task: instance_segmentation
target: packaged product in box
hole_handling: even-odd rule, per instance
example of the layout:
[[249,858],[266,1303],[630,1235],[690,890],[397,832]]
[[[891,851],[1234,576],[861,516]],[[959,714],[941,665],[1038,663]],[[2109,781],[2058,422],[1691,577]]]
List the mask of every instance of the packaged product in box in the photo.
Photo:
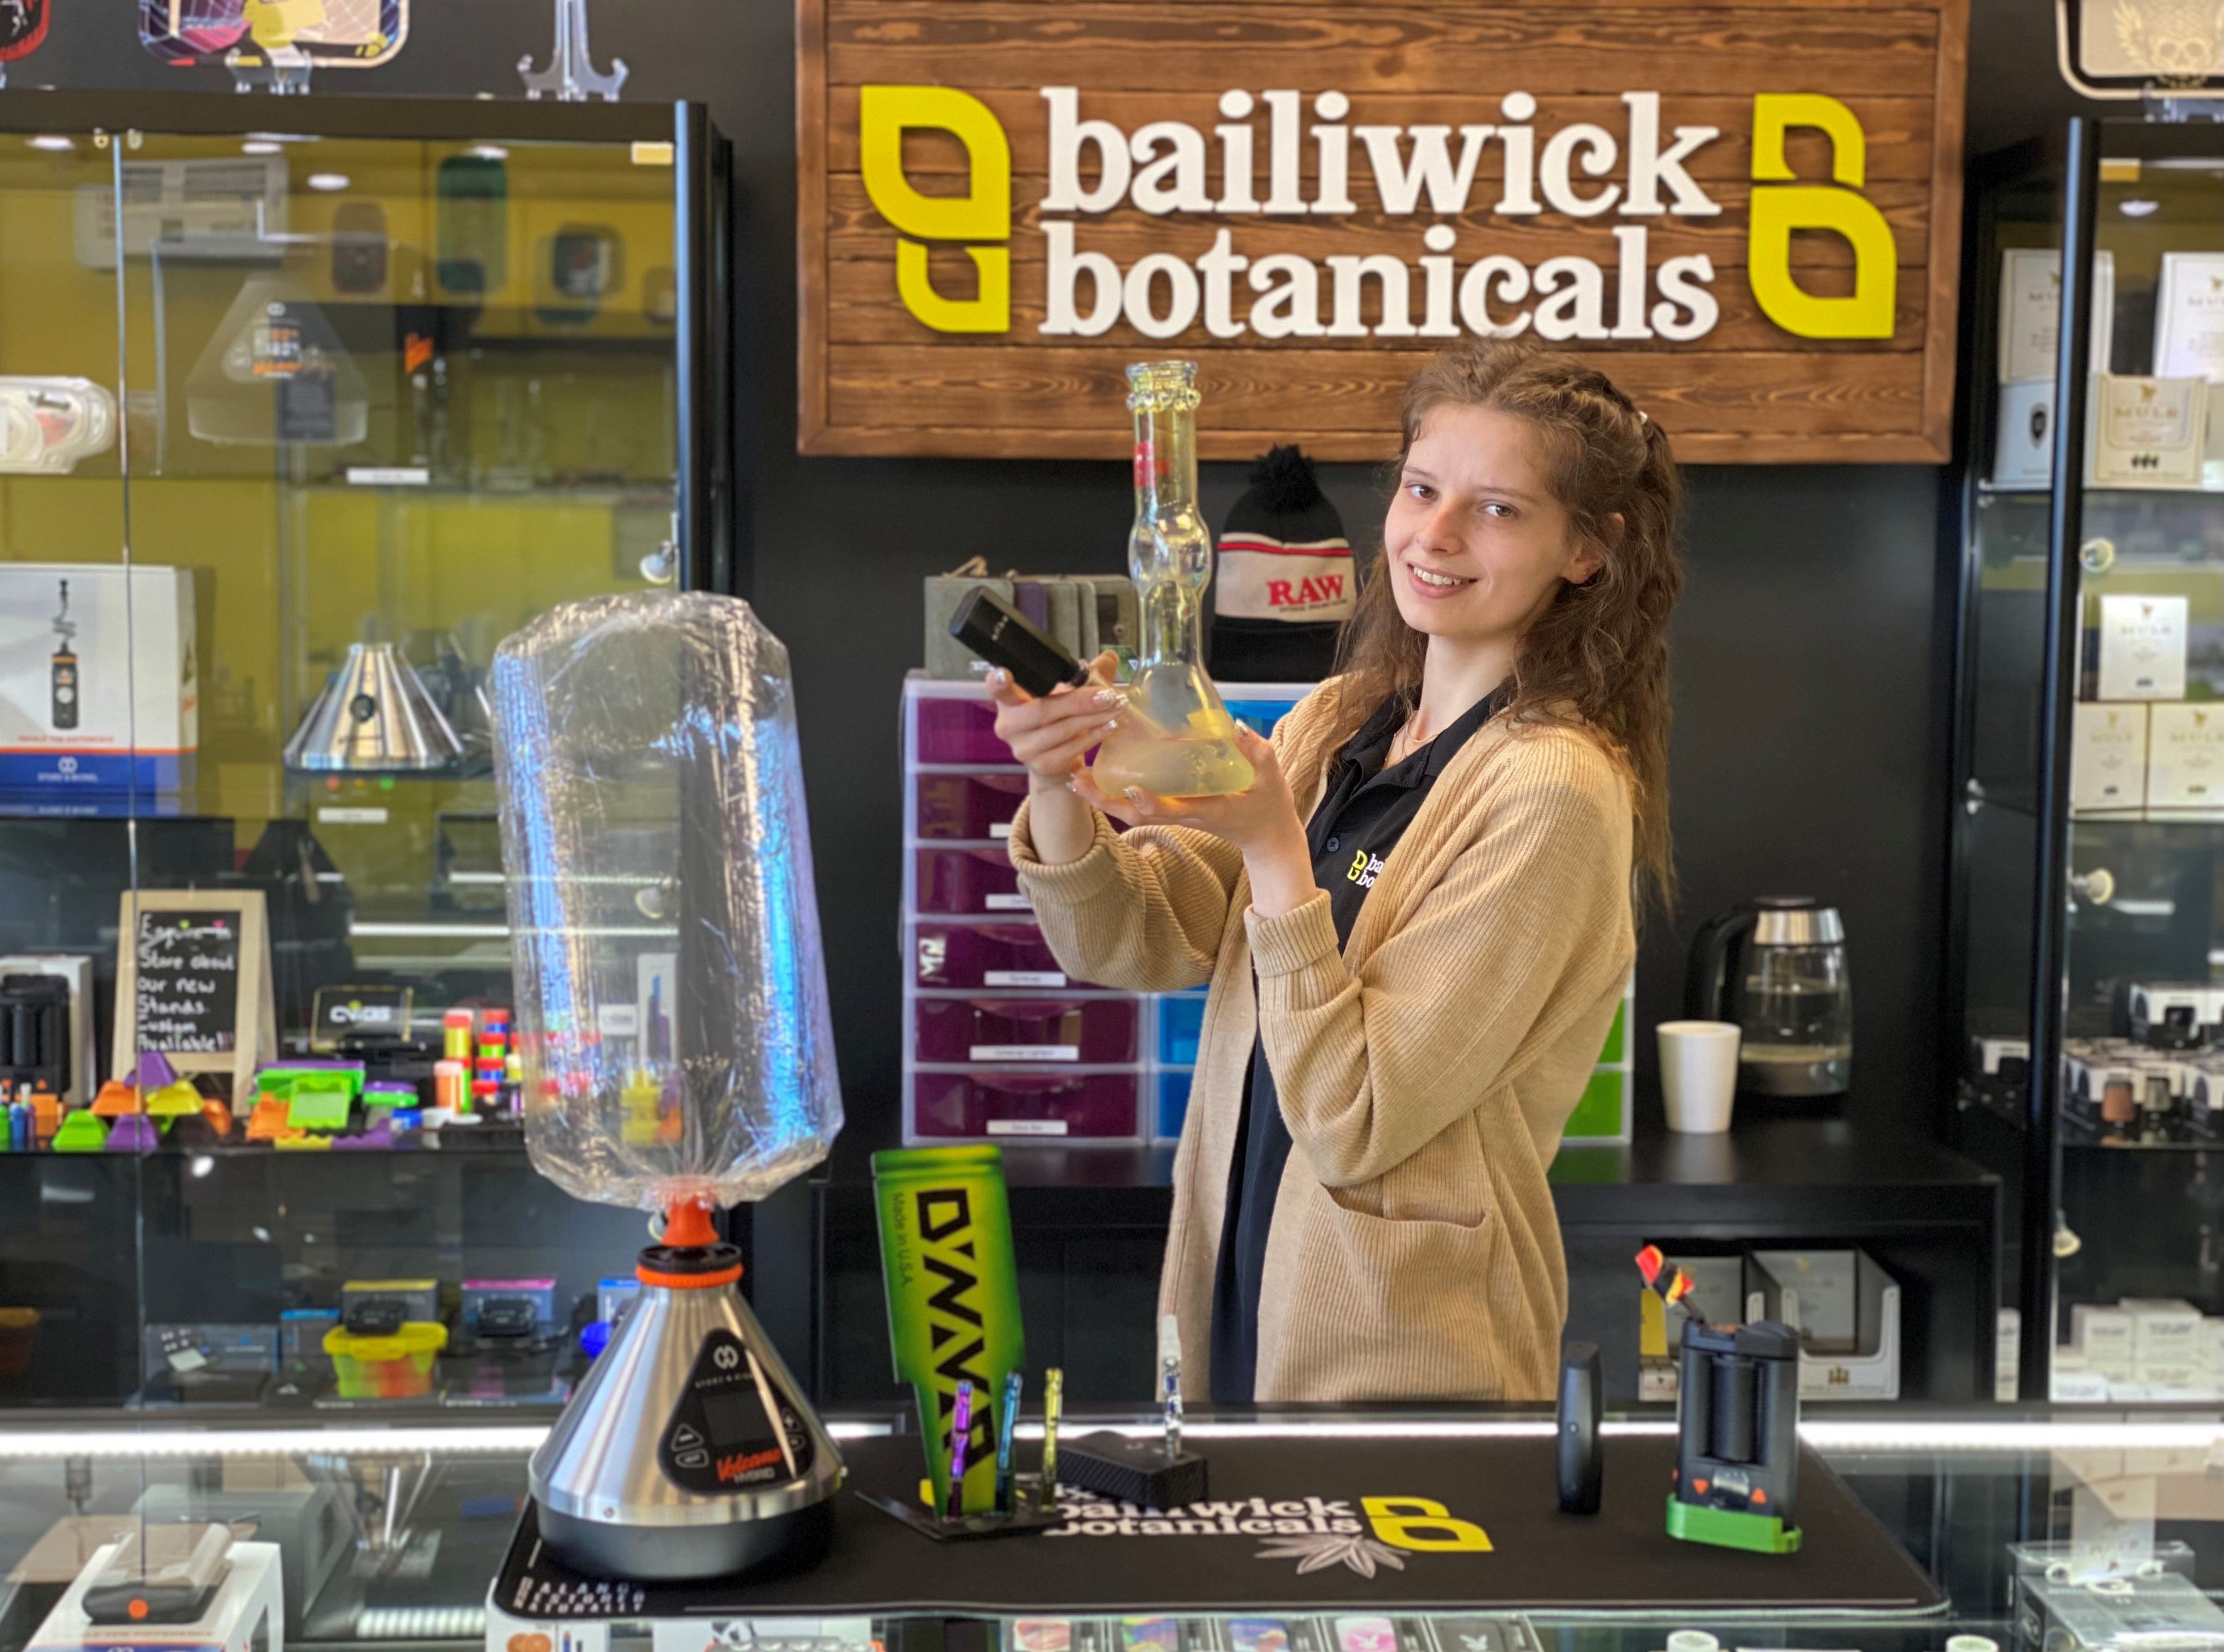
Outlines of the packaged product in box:
[[2133,1359],[2133,1318],[2125,1307],[2079,1303],[2071,1308],[2072,1340],[2086,1370],[2113,1381],[2132,1381]]
[[2088,396],[2088,484],[2120,488],[2197,488],[2202,481],[2208,388],[2205,378],[2094,375]]
[[2200,1347],[2202,1317],[2196,1307],[2181,1299],[2124,1299],[2118,1304],[2131,1318],[2132,1379],[2142,1383],[2185,1386],[2196,1380],[2202,1363]]
[[2079,702],[2074,711],[2071,791],[2071,812],[2076,815],[2137,817],[2144,807],[2149,709],[2145,705]]
[[2150,708],[2145,808],[2151,820],[2224,820],[2224,703],[2159,703]]
[[2185,697],[2190,599],[2183,594],[2130,592],[2102,595],[2099,599],[2095,698],[2101,701],[2179,700]]
[[2052,406],[2054,385],[2050,378],[2008,383],[2001,388],[1996,416],[1995,440],[1991,482],[1995,488],[2043,488],[2050,484],[2053,437]]
[[0,790],[52,794],[126,792],[173,793],[191,783],[198,741],[196,643],[192,573],[175,567],[60,563],[0,563]]

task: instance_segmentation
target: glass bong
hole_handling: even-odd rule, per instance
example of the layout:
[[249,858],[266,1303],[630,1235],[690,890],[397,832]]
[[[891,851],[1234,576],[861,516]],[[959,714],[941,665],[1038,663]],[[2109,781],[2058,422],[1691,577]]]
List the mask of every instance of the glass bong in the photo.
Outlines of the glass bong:
[[1242,793],[1253,784],[1254,770],[1235,745],[1233,719],[1202,666],[1202,601],[1212,572],[1212,541],[1197,503],[1195,412],[1199,403],[1193,362],[1166,361],[1132,364],[1127,369],[1134,425],[1134,481],[1137,510],[1129,545],[1129,568],[1138,591],[1141,642],[1134,678],[1125,687],[1116,725],[1099,748],[1090,775],[1099,788],[1116,798],[1133,787],[1165,798]]

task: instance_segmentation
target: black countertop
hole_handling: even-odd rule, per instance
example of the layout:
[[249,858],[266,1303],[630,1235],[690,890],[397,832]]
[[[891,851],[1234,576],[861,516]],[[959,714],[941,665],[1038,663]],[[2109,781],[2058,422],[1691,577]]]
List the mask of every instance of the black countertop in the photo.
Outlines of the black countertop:
[[[1627,1145],[1564,1147],[1548,1173],[1563,1225],[1651,1223],[1702,1218],[1709,1225],[1753,1220],[1764,1212],[1780,1219],[1789,1193],[1816,1207],[1815,1216],[1835,1223],[1854,1212],[1869,1218],[1929,1217],[1991,1208],[1998,1179],[1975,1164],[1923,1137],[1846,1118],[1752,1118],[1720,1136],[1679,1136],[1655,1123]],[[1018,1219],[1077,1225],[1162,1219],[1170,1199],[1173,1148],[1068,1148],[1006,1144],[1002,1152],[1006,1180]],[[869,1165],[842,1165],[825,1185],[836,1198],[869,1192]]]

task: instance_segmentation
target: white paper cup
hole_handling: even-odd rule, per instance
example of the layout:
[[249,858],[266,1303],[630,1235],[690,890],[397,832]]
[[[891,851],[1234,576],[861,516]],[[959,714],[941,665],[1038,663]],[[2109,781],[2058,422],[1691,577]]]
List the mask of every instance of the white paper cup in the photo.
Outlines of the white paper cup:
[[1720,1133],[1729,1130],[1736,1082],[1741,1031],[1735,1023],[1704,1021],[1662,1022],[1657,1028],[1663,1092],[1669,1130],[1696,1134]]

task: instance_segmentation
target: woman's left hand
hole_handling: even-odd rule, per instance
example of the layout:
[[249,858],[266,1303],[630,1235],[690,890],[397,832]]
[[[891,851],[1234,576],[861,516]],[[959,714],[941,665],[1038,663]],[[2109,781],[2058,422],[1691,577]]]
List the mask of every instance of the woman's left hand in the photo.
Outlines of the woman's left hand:
[[1198,829],[1225,839],[1251,858],[1288,849],[1293,844],[1301,858],[1306,858],[1304,828],[1272,744],[1240,723],[1235,725],[1235,746],[1255,771],[1253,786],[1239,794],[1165,799],[1134,788],[1120,797],[1101,791],[1086,769],[1077,771],[1072,784],[1079,795],[1106,813],[1130,826],[1175,826]]

